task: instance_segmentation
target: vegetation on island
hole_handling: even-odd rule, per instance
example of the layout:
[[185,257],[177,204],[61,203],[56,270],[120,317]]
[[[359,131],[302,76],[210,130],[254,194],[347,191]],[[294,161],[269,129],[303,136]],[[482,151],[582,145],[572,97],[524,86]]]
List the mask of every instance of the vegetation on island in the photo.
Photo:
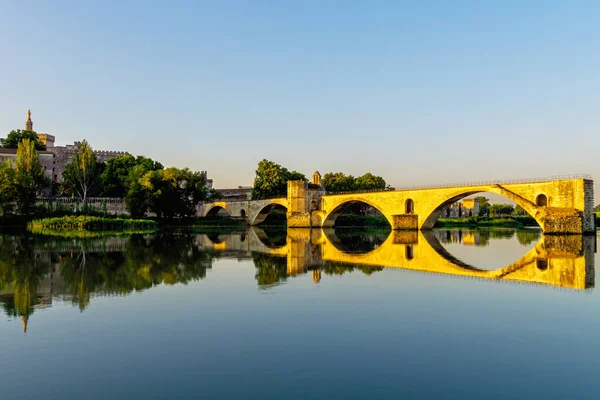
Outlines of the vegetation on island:
[[34,220],[28,224],[28,228],[33,231],[38,230],[65,231],[122,231],[126,230],[133,231],[156,230],[158,226],[156,221],[151,220],[137,219],[106,218],[82,215],[80,216],[68,216],[53,218],[49,218]]

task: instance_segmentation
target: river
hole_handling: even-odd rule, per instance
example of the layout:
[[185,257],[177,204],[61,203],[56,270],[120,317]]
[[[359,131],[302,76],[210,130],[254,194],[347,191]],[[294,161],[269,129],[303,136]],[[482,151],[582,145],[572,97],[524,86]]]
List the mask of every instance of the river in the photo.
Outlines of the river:
[[254,399],[477,398],[597,398],[600,385],[596,372],[600,370],[600,296],[595,289],[596,237],[543,236],[539,230],[436,230],[432,232],[382,232],[302,230],[270,231],[251,229],[243,232],[206,234],[189,231],[169,231],[146,235],[78,239],[16,234],[0,234],[0,387],[2,399],[250,398]]

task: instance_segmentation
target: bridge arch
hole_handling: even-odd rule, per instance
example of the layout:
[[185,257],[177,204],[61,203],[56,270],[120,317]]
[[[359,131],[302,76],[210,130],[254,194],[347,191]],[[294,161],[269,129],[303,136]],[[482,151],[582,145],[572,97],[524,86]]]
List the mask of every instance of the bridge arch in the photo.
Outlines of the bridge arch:
[[381,208],[368,200],[361,198],[354,199],[348,199],[340,203],[334,208],[324,217],[322,226],[327,228],[335,226],[335,221],[343,212],[350,205],[358,203],[362,203],[372,207],[378,211],[381,215],[385,217],[390,226],[394,226],[393,225],[391,218],[383,212]]
[[257,225],[265,221],[270,212],[274,210],[279,210],[287,212],[288,210],[286,206],[278,202],[274,202],[265,205],[257,211],[253,218],[250,222],[251,225]]
[[534,218],[540,227],[543,227],[542,218],[540,207],[532,202],[502,188],[497,185],[493,185],[475,190],[472,188],[456,188],[456,190],[449,193],[446,199],[437,203],[429,210],[425,211],[426,218],[422,225],[422,229],[431,229],[446,207],[458,201],[475,194],[487,192],[497,194],[510,200],[521,207],[527,213]]
[[219,215],[220,214],[222,215],[226,213],[230,218],[231,214],[231,213],[227,208],[220,205],[215,205],[209,209],[205,216],[208,217],[215,217]]

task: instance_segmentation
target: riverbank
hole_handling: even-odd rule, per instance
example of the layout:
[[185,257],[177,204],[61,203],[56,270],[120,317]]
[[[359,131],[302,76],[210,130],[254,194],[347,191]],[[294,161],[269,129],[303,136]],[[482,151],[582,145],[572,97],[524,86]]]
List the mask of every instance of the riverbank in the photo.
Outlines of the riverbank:
[[138,219],[106,218],[101,217],[87,216],[64,216],[66,217],[46,218],[33,220],[27,224],[28,229],[33,232],[48,234],[55,232],[63,235],[67,233],[88,232],[125,232],[154,231],[158,229],[157,221]]
[[439,228],[460,227],[488,227],[511,228],[536,227],[539,226],[533,217],[527,216],[508,216],[506,217],[501,217],[497,218],[493,217],[480,217],[458,218],[439,218],[433,227]]

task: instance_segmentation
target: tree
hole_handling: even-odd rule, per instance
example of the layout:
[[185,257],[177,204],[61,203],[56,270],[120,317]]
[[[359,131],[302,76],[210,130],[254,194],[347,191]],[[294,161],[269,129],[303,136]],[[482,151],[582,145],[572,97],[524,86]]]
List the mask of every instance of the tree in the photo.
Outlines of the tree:
[[514,209],[514,214],[519,215],[526,215],[527,213],[521,206],[517,205],[516,205]]
[[80,146],[74,150],[72,161],[66,165],[63,174],[63,184],[82,199],[83,203],[86,203],[88,195],[99,185],[99,169],[95,154],[87,141],[84,139]]
[[489,201],[490,200],[483,196],[476,196],[474,200],[479,203],[479,216],[484,216],[488,214],[490,205]]
[[304,175],[295,171],[290,172],[287,168],[268,160],[264,159],[259,162],[256,172],[252,194],[252,200],[263,199],[274,197],[285,197],[287,194],[287,182],[294,180],[306,180]]
[[35,203],[37,195],[43,189],[49,187],[50,181],[46,175],[44,169],[40,163],[38,154],[35,148],[35,143],[28,139],[24,139],[18,144],[17,153],[17,158],[15,168],[15,178],[14,182],[15,188],[15,194],[19,211],[22,214],[28,214],[32,209]]
[[12,202],[16,199],[15,184],[14,186],[15,178],[15,171],[12,166],[10,161],[6,159],[6,161],[0,164],[0,211],[3,215],[10,211],[12,207]]
[[2,142],[2,147],[7,148],[11,148],[15,149],[18,148],[18,144],[22,142],[23,140],[28,139],[34,143],[36,150],[46,150],[46,146],[39,141],[38,135],[35,131],[29,130],[12,130]]
[[167,168],[167,169],[155,171],[148,171],[139,181],[146,193],[148,207],[160,217],[172,218],[176,216],[181,217],[187,217],[195,215],[197,205],[201,202],[206,201],[209,197],[209,191],[206,185],[206,175],[202,172],[194,172],[188,169]]
[[322,177],[321,183],[327,192],[341,192],[350,191],[354,190],[354,186],[355,178],[351,175],[346,175],[340,171],[336,173],[327,173]]
[[382,177],[373,175],[372,173],[367,173],[355,179],[354,186],[355,190],[361,190],[382,189],[386,189],[386,182]]
[[148,199],[146,195],[146,191],[144,187],[141,183],[142,177],[148,172],[143,165],[136,165],[130,172],[128,179],[128,183],[127,192],[125,198],[126,207],[132,218],[139,218],[144,216],[148,208]]
[[109,197],[115,197],[122,198],[126,196],[130,182],[130,174],[134,166],[141,165],[145,171],[151,171],[162,170],[163,166],[158,162],[153,161],[152,159],[141,156],[136,157],[127,154],[122,156],[110,159],[107,161],[105,170],[100,175],[100,180],[101,190],[104,196]]
[[355,179],[352,175],[346,175],[340,171],[336,173],[326,173],[323,177],[321,181],[326,191],[331,192],[339,192],[354,191],[378,189],[386,189],[386,182],[382,177],[373,175],[372,173],[367,173]]
[[499,215],[511,215],[514,213],[514,209],[512,205],[504,204],[494,204],[489,207],[489,211],[490,215],[496,216]]

